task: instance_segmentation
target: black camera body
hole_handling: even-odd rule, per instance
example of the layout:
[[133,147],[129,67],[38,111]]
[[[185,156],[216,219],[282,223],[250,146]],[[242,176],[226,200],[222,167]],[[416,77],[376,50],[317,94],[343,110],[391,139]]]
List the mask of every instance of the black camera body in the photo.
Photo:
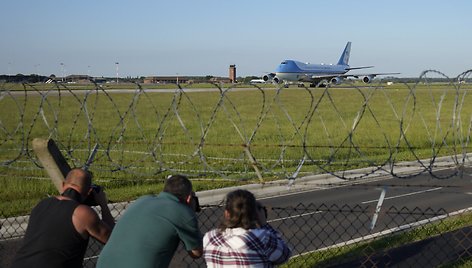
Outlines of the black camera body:
[[[102,191],[102,187],[101,186],[92,184],[91,189],[92,187],[92,192],[88,195],[86,199],[83,203],[84,204],[90,206],[97,206],[98,204],[95,199],[94,196],[94,194],[97,194],[101,192]],[[93,192],[95,193],[92,193]]]
[[[62,196],[65,196],[80,203],[90,206],[97,206],[98,204],[94,198],[94,194],[92,192],[88,195],[86,199],[82,201],[82,197],[80,193],[74,189],[70,188],[67,188],[62,194]],[[102,191],[102,187],[98,185],[92,185],[91,187],[93,192],[98,193]]]
[[193,197],[195,200],[195,212],[201,212],[201,208],[198,197],[195,195],[193,195]]

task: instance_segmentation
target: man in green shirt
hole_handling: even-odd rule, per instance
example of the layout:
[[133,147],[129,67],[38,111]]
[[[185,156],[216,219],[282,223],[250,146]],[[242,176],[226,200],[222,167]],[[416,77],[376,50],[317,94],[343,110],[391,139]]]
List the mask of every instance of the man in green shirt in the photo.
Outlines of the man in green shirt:
[[191,257],[198,258],[202,256],[202,235],[199,229],[194,205],[195,201],[192,192],[192,184],[185,176],[175,175],[166,180],[164,191],[157,196],[143,196],[130,206],[116,224],[110,238],[100,254],[97,265],[98,268],[138,267],[142,268],[151,267],[168,267],[180,241],[184,243],[186,249]]

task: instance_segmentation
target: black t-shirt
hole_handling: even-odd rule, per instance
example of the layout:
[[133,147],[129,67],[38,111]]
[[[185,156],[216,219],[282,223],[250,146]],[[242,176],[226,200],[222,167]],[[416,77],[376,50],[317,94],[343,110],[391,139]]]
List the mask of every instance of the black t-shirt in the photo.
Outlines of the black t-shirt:
[[79,203],[72,200],[59,200],[54,197],[41,200],[36,207],[32,210],[22,246],[17,253],[13,262],[12,268],[29,267],[46,267],[50,268],[57,267],[82,267],[83,259],[88,243],[88,239],[84,239],[76,230],[72,221],[72,215]]

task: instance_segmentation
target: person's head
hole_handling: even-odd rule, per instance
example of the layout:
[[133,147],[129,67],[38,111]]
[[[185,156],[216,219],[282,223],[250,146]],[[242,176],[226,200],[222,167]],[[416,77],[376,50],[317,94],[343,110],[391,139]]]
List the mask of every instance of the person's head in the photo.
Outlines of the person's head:
[[174,195],[178,198],[181,202],[189,204],[191,200],[192,194],[192,184],[190,180],[185,176],[181,175],[173,175],[166,180],[165,185],[163,191]]
[[226,199],[225,209],[224,216],[224,221],[222,225],[222,229],[227,228],[235,228],[240,227],[245,229],[249,229],[256,228],[257,220],[257,209],[255,196],[250,192],[245,190],[238,189],[227,194]]
[[92,174],[89,172],[80,168],[74,168],[68,173],[63,184],[63,192],[64,192],[68,189],[73,189],[78,192],[81,196],[83,200],[89,195],[92,189],[91,187],[92,185]]

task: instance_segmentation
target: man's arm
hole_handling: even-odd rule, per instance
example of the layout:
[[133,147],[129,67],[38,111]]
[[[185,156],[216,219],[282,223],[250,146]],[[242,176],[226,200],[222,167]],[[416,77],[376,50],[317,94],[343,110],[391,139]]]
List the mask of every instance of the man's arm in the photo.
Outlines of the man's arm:
[[77,231],[85,238],[89,236],[93,237],[99,241],[104,244],[107,242],[112,230],[112,229],[108,224],[101,220],[99,218],[97,214],[93,209],[86,205],[79,205],[75,210],[73,216],[73,223]]
[[188,226],[187,225],[188,230],[184,230],[180,233],[181,237],[184,241],[192,240],[196,238],[198,245],[197,247],[187,251],[190,257],[195,259],[199,258],[203,255],[202,236],[198,226],[197,218],[195,213],[199,208],[198,200],[196,197],[194,191],[187,199],[188,203],[187,201],[188,206],[192,209],[193,213],[193,217]]
[[102,190],[98,192],[99,193],[93,191],[92,193],[95,200],[100,207],[101,209],[102,219],[109,227],[113,228],[115,224],[115,221],[108,206],[108,200],[106,195],[104,191]]

